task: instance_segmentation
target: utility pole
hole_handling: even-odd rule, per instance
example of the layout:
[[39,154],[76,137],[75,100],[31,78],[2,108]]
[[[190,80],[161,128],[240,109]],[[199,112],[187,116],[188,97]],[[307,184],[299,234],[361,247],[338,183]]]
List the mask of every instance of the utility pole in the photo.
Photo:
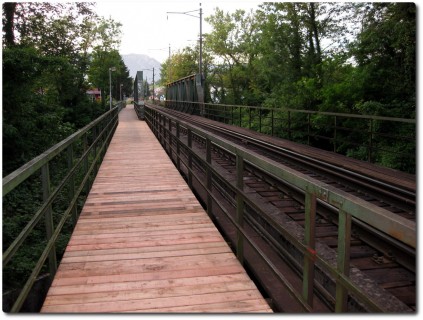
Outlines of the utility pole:
[[109,70],[109,80],[110,96],[110,111],[112,108],[112,86],[111,73],[112,71],[116,71],[116,68],[114,67],[110,67]]
[[[142,71],[153,71],[153,81],[152,79],[153,83],[153,102],[155,98],[154,86],[155,84],[154,85],[155,79],[155,71],[154,67],[151,69],[142,69]],[[147,82],[147,78],[146,76],[146,80]]]
[[[200,4],[200,8],[201,9],[197,10],[182,12],[167,12],[167,14],[181,14],[186,15],[200,19],[200,39],[199,44],[200,42],[199,57],[199,73],[202,77],[202,13],[201,2]],[[193,12],[197,12],[195,11],[199,11],[199,16],[191,14]],[[170,55],[170,46],[169,48],[169,57]]]
[[200,46],[199,51],[200,49],[199,64],[199,73],[201,76],[202,78],[202,13],[201,2],[200,5],[200,9],[199,13],[200,17]]

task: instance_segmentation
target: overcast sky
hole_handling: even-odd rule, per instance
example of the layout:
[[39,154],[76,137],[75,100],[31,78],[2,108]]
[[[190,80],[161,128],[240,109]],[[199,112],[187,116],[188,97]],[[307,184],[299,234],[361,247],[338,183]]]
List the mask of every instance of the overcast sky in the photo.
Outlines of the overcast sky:
[[[201,1],[186,0],[179,1],[161,0],[116,1],[99,1],[96,5],[96,12],[101,16],[107,18],[111,17],[116,21],[122,23],[122,36],[120,50],[120,54],[128,54],[133,53],[150,55],[161,63],[167,59],[169,52],[169,43],[172,52],[194,44],[198,39],[201,19],[181,14],[168,14],[165,12],[183,12],[199,10],[200,6],[200,1],[203,12],[203,33],[211,32],[211,27],[204,20],[204,18],[214,13],[214,9],[218,7],[226,12],[232,12],[238,9],[243,9],[248,11],[252,8],[254,9],[264,1],[244,0],[234,0],[218,1],[205,0]],[[190,13],[199,16],[199,11]]]

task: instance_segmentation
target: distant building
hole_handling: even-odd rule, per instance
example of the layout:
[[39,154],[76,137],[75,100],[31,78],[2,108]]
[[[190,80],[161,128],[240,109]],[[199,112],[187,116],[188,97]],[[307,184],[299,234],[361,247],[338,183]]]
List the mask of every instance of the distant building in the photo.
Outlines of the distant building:
[[101,92],[99,88],[93,88],[91,89],[86,91],[86,93],[92,102],[93,101],[100,101],[101,99]]

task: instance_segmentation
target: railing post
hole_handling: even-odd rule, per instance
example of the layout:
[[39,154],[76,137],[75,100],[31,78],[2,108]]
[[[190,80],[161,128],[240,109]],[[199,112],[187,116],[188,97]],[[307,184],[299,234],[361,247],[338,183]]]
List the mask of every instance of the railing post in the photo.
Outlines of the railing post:
[[[239,190],[243,191],[243,186],[244,160],[238,153],[236,156],[236,185]],[[244,217],[244,201],[243,197],[239,191],[237,191],[236,198],[237,207],[236,208],[236,221],[239,227],[243,227]],[[244,261],[244,256],[243,237],[242,233],[238,229],[237,234],[237,245],[236,247],[237,257],[242,265]]]
[[161,113],[160,119],[161,137],[161,142],[165,150],[166,150],[166,139],[165,116],[162,114]]
[[[100,131],[97,126],[94,126],[92,129],[92,140],[94,144],[93,147],[93,158],[95,159],[97,155],[98,143],[94,143],[96,140],[98,136],[99,131]],[[97,172],[98,170],[99,165],[96,161],[96,163],[94,166],[94,172]],[[110,122],[112,121],[113,117],[111,114]]]
[[252,108],[249,108],[249,129],[251,129],[252,122],[251,117],[251,112]]
[[[42,178],[43,201],[46,202],[50,196],[51,190],[50,179],[49,164],[48,162],[41,168]],[[54,231],[52,206],[50,204],[45,212],[45,218],[46,238],[48,242],[52,236]],[[53,279],[56,273],[57,269],[57,262],[55,246],[53,246],[49,254],[49,270],[51,279]]]
[[259,108],[259,131],[261,134],[262,130],[262,115],[261,108]]
[[[88,173],[88,167],[89,169],[88,160],[89,157],[88,154],[87,154],[83,162],[84,171],[84,175],[85,177]],[[83,147],[84,153],[87,151],[88,147],[88,142],[87,133],[85,133],[84,136],[83,143]],[[85,191],[87,195],[88,195],[90,188],[89,184],[90,184],[89,178],[88,178],[85,185]]]
[[180,123],[178,122],[176,122],[176,144],[177,162],[177,167],[178,171],[182,171],[180,169]]
[[155,134],[158,139],[159,137],[159,131],[157,119],[158,113],[156,110],[154,110],[153,115],[153,125]]
[[308,122],[308,126],[307,130],[308,134],[308,145],[310,145],[310,141],[311,127],[311,113],[309,113],[307,114]]
[[334,140],[333,138],[334,150],[332,151],[336,152],[337,146],[337,117],[335,114],[334,119]]
[[316,255],[315,248],[315,231],[316,209],[316,195],[306,190],[305,199],[305,224],[304,228],[305,232],[305,236],[304,241],[307,248],[307,252],[304,258],[303,285],[302,293],[305,300],[311,307],[313,304],[314,276],[314,267]]
[[292,112],[288,111],[288,139],[291,140],[292,140],[291,133],[291,113]]
[[275,110],[271,109],[271,136],[274,136],[274,111]]
[[373,140],[373,119],[369,119],[370,123],[369,128],[369,135],[368,152],[368,161],[371,162],[372,162],[372,158]]
[[169,117],[168,119],[168,131],[169,147],[169,153],[172,158],[172,121]]
[[211,197],[212,189],[212,172],[210,168],[212,164],[212,155],[211,157],[212,151],[212,143],[210,139],[206,138],[206,160],[208,164],[206,172],[207,199],[207,212],[210,217],[212,216],[212,195]]
[[[67,157],[68,171],[72,170],[73,166],[74,157],[73,150],[73,144],[68,147]],[[75,181],[74,176],[73,174],[69,181],[69,191],[68,198],[69,196],[69,201],[70,203],[73,199],[75,195]],[[77,214],[77,209],[75,205],[72,208],[71,213],[73,225],[74,228],[78,220]]]
[[[341,209],[340,211],[339,209],[338,234],[337,265],[338,273],[347,277],[349,276],[350,262],[350,253],[351,231],[351,217],[348,213]],[[336,284],[336,293],[335,312],[346,312],[348,307],[347,303],[348,301],[348,290],[337,279]]]
[[192,189],[193,186],[192,181],[192,141],[192,132],[188,127],[187,132],[188,138],[187,136],[188,144],[188,149],[189,147],[188,156],[188,184],[191,189]]

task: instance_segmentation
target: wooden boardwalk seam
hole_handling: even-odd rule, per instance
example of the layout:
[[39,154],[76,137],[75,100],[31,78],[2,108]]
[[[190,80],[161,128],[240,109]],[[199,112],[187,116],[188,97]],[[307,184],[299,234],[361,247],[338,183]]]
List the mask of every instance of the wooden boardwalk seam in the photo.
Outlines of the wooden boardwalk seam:
[[101,313],[118,312],[171,313],[200,312],[225,313],[272,312],[268,305],[205,212],[145,122],[138,121],[133,107],[129,106],[121,111],[119,124],[80,216],[41,311],[47,313]]

